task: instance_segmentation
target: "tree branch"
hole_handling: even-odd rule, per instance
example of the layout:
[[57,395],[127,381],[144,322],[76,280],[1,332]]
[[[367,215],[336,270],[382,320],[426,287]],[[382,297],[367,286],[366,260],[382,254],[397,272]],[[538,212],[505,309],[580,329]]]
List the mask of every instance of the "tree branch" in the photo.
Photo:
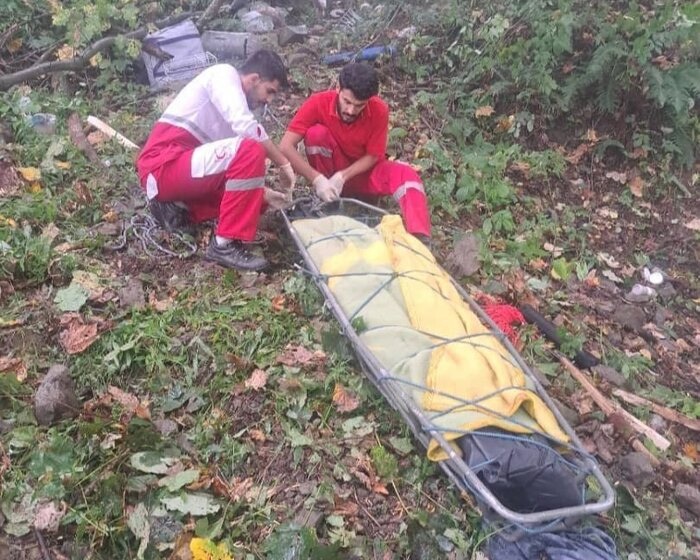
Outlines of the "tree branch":
[[[5,75],[0,76],[0,91],[8,89],[14,85],[50,73],[81,70],[95,54],[110,47],[120,38],[135,39],[142,39],[149,33],[149,28],[145,26],[136,30],[120,35],[105,37],[96,41],[80,55],[69,60],[63,60],[47,62],[35,65],[29,68]],[[175,24],[192,16],[192,12],[187,12],[155,22],[155,26],[160,28]]]

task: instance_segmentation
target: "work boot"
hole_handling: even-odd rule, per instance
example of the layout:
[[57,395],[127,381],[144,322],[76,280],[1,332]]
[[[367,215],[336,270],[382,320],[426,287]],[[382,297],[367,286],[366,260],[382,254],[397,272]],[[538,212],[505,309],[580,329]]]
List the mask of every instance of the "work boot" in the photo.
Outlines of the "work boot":
[[148,203],[149,211],[160,227],[170,232],[177,232],[192,233],[194,229],[189,217],[189,213],[187,209],[174,202],[162,202],[152,198]]
[[247,271],[257,271],[267,267],[269,263],[264,257],[256,255],[249,251],[240,240],[233,240],[229,245],[219,245],[216,240],[215,236],[212,236],[210,243],[205,254],[205,259],[219,264],[225,267],[230,268]]

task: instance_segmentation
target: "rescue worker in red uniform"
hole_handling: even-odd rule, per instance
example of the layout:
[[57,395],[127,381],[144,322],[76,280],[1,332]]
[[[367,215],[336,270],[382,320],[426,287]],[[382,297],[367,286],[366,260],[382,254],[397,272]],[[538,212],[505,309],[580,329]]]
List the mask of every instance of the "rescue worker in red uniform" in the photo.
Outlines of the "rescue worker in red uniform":
[[[415,170],[405,163],[387,160],[385,156],[387,144],[389,117],[388,105],[378,97],[379,81],[374,67],[359,63],[350,63],[342,69],[339,76],[339,89],[312,94],[302,105],[289,124],[280,144],[280,149],[291,163],[295,171],[311,182],[319,198],[328,203],[342,196],[359,198],[391,195],[399,204],[407,231],[427,242],[430,237],[431,227],[426,196],[422,182]],[[296,149],[303,138],[308,163]]]
[[284,203],[285,194],[265,188],[265,162],[267,157],[280,168],[280,185],[291,194],[295,181],[295,174],[289,161],[270,139],[251,111],[268,103],[287,81],[286,70],[280,56],[268,50],[261,50],[251,55],[238,72],[232,65],[220,64],[207,68],[184,87],[170,104],[155,125],[137,160],[137,169],[141,185],[146,193],[152,215],[161,226],[171,231],[186,228],[190,225],[218,217],[218,224],[205,255],[206,259],[227,267],[246,270],[259,270],[268,265],[266,258],[250,253],[244,242],[254,240],[260,215],[269,204],[275,206]]

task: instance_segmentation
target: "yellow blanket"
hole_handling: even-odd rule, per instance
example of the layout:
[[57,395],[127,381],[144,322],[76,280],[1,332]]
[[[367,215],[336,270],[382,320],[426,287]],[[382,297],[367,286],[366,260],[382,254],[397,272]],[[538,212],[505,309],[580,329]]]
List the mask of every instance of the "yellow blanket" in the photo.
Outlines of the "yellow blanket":
[[[347,217],[335,216],[314,220],[298,220],[293,224],[322,274],[327,275],[329,287],[350,319],[361,317],[367,329],[359,335],[384,367],[399,380],[448,441],[458,438],[466,431],[492,426],[518,433],[542,432],[562,442],[569,441],[551,411],[535,392],[532,383],[498,340],[463,301],[448,275],[437,263],[422,243],[406,232],[399,216],[386,216],[378,227],[373,229]],[[446,453],[435,441],[431,441],[427,455],[434,460],[446,459]]]

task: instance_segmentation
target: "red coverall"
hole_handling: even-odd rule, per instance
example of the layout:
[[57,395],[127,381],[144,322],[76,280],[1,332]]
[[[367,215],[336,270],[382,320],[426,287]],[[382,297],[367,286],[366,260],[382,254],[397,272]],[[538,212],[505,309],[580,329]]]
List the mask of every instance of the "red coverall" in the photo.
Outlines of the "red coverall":
[[348,180],[343,187],[342,196],[354,197],[392,195],[399,204],[407,231],[413,234],[430,235],[431,228],[426,196],[423,185],[416,171],[406,163],[385,160],[387,141],[389,113],[388,106],[377,96],[371,97],[357,119],[351,123],[343,122],[337,112],[338,91],[331,90],[314,94],[301,106],[288,126],[288,130],[304,137],[307,158],[311,166],[328,177],[346,168],[366,154],[374,155],[379,159],[373,168]]

